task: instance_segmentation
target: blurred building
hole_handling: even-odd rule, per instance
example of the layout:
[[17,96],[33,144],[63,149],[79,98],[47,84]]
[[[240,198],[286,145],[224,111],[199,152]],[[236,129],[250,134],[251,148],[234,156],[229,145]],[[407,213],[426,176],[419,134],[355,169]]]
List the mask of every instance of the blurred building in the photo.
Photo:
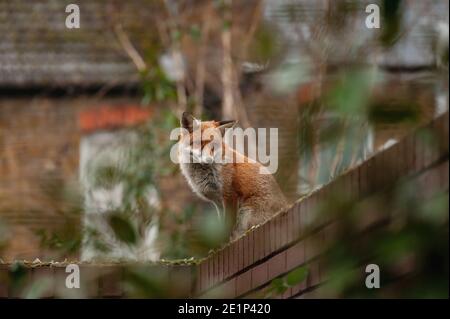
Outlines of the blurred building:
[[[149,110],[142,108],[137,93],[139,78],[134,66],[119,45],[112,29],[108,6],[101,1],[77,1],[81,9],[81,28],[68,30],[65,26],[66,12],[66,1],[0,1],[0,30],[3,35],[0,44],[0,219],[9,226],[7,230],[10,246],[1,257],[5,259],[41,257],[43,253],[39,251],[41,237],[36,234],[41,230],[49,231],[64,224],[72,224],[72,230],[79,227],[81,202],[77,195],[81,140],[96,132],[112,130],[141,123],[151,116]],[[139,30],[145,37],[145,21],[149,20],[150,10],[140,10],[140,2],[136,1],[126,6],[125,21],[133,20],[141,26]]]

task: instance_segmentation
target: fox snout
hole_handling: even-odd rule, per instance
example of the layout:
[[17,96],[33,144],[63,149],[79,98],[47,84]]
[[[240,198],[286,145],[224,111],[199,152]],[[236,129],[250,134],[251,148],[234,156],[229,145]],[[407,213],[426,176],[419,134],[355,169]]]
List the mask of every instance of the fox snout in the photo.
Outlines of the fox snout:
[[223,137],[225,133],[225,130],[231,127],[235,124],[235,121],[209,121],[203,122],[194,118],[193,116],[185,112],[182,117],[181,121],[181,125],[184,131],[182,133],[179,154],[183,163],[198,163],[205,164],[222,163]]
[[187,162],[194,163],[207,164],[211,164],[215,162],[215,159],[214,155],[210,154],[205,150],[198,149],[200,148],[195,149],[189,146],[185,147],[184,147],[182,152],[184,156],[183,159],[185,163],[189,163]]

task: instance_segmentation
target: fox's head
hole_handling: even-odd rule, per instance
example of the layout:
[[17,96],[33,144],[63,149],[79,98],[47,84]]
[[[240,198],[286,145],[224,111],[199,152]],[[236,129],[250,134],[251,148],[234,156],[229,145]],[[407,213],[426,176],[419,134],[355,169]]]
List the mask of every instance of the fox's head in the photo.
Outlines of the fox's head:
[[220,160],[224,145],[223,138],[225,134],[225,130],[234,126],[237,121],[202,121],[195,118],[187,112],[183,112],[181,119],[181,125],[182,131],[179,144],[180,148],[179,156],[183,157],[182,162],[190,162],[206,164],[211,164]]

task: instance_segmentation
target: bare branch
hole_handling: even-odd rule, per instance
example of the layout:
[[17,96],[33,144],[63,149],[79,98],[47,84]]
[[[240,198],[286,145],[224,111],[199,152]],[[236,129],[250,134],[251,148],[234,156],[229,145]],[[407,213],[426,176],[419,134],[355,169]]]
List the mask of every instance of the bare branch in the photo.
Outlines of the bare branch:
[[141,72],[147,70],[147,66],[143,59],[134,47],[126,33],[125,33],[121,24],[117,24],[116,26],[115,24],[114,30],[120,43],[124,50],[130,58],[135,65],[138,71]]

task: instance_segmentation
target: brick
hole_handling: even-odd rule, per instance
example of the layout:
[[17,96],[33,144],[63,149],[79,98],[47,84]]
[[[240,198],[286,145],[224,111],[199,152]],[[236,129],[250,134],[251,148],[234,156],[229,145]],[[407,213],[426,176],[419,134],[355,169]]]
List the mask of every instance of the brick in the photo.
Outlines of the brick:
[[[322,189],[317,193],[316,198],[316,213],[318,217],[318,223],[319,221],[321,225],[322,224],[328,223],[331,219],[331,215],[327,210],[328,203],[330,199],[328,194],[329,194],[326,189]],[[350,175],[349,178],[349,184],[351,188],[351,182],[352,180]]]
[[194,266],[182,265],[175,265],[168,268],[168,282],[167,286],[168,290],[168,297],[173,298],[186,298],[192,296],[192,289],[194,280],[193,274],[195,270]]
[[292,287],[291,288],[291,296],[297,295],[300,292],[305,290],[307,286],[307,280],[304,280],[304,281]]
[[225,267],[225,274],[226,278],[230,277],[232,274],[232,251],[231,246],[228,245],[225,249],[225,256],[226,260]]
[[432,133],[432,140],[428,148],[427,147],[426,158],[427,166],[428,166],[436,162],[440,159],[441,155],[440,150],[439,132],[437,130],[433,130]]
[[295,245],[291,247],[286,250],[286,267],[288,271],[289,271],[301,265],[305,262],[305,246],[303,241],[296,243]]
[[264,256],[266,256],[270,254],[271,252],[271,241],[270,228],[270,224],[271,223],[267,222],[261,227],[263,227],[264,237]]
[[379,179],[378,174],[382,173],[382,169],[378,169],[381,162],[381,155],[379,160],[377,156],[373,156],[369,161],[369,169],[368,173],[369,183],[369,189],[370,193],[372,193],[379,189]]
[[384,178],[386,173],[385,156],[385,151],[383,151],[379,153],[374,157],[375,174],[371,175],[374,180],[374,186],[373,191],[377,191],[383,188],[384,188],[385,184]]
[[407,155],[405,154],[407,147],[406,138],[403,138],[396,146],[396,158],[393,159],[394,162],[396,180],[398,180],[407,175],[408,170],[407,163]]
[[308,274],[307,285],[308,287],[312,287],[318,285],[320,282],[320,276],[319,263],[320,262],[316,261],[309,264],[308,265],[309,272]]
[[221,299],[228,299],[235,298],[236,294],[236,278],[232,278],[224,283],[208,292],[204,297],[208,298]]
[[244,267],[244,244],[242,239],[239,239],[238,242],[238,271],[242,270]]
[[222,285],[223,294],[222,298],[228,298],[228,299],[237,297],[236,296],[236,278],[234,278],[226,282]]
[[[342,190],[343,189],[345,193],[347,198],[351,199],[355,198],[353,197],[352,186],[352,178],[351,171],[347,172],[341,177]],[[317,195],[319,195],[318,193]]]
[[231,271],[231,275],[235,274],[238,271],[239,267],[239,262],[238,257],[239,253],[238,248],[238,242],[234,242],[231,247],[231,252],[232,252],[231,256],[232,266]]
[[214,253],[212,257],[212,277],[211,286],[214,286],[218,281],[218,253]]
[[358,169],[359,171],[359,190],[360,198],[366,196],[367,196],[368,190],[367,171],[368,167],[367,167],[366,163],[361,164]]
[[196,284],[195,289],[195,294],[198,295],[203,289],[202,279],[203,273],[203,269],[204,265],[203,262],[200,262],[197,266],[196,268],[195,277]]
[[264,284],[268,281],[268,264],[269,263],[265,262],[256,266],[251,269],[252,277],[251,287],[254,289]]
[[247,234],[240,240],[242,240],[243,248],[243,268],[244,268],[248,267],[249,263],[249,257],[250,251],[249,246],[250,248],[249,238],[249,234]]
[[81,283],[84,287],[83,289],[89,298],[96,298],[100,296],[100,268],[96,266],[88,266],[80,265]]
[[229,246],[226,246],[223,250],[223,275],[224,279],[228,278],[229,274],[229,250],[230,252]]
[[410,175],[414,172],[415,168],[415,157],[416,159],[415,152],[415,139],[414,135],[410,135],[405,138],[405,150],[404,157],[406,157],[406,160],[404,160],[404,163],[406,163],[407,170],[407,174],[403,175]]
[[441,165],[439,169],[440,171],[440,188],[448,191],[449,185],[449,161],[447,160],[446,162]]
[[292,207],[287,211],[286,216],[286,221],[287,225],[286,230],[287,228],[286,235],[286,242],[289,243],[293,242],[297,237],[295,232],[294,229],[295,229],[294,225],[294,221],[295,209]]
[[43,290],[39,297],[40,298],[51,298],[55,297],[55,275],[54,268],[46,266],[42,266],[44,267],[37,267],[32,270],[32,279],[33,283],[38,283],[41,287],[42,283],[46,285],[47,288]]
[[208,289],[212,287],[214,282],[214,255],[210,255],[208,259],[207,260],[208,274],[207,278],[208,278],[206,289]]
[[10,269],[9,276],[9,298],[21,298],[25,297],[28,289],[32,283],[32,269],[29,267],[24,267],[20,275],[15,275]]
[[274,234],[275,239],[274,242],[275,244],[273,250],[274,251],[278,250],[281,246],[281,222],[280,217],[279,215],[274,218],[273,217],[274,230],[275,236]]
[[9,294],[8,293],[8,288],[10,284],[9,273],[9,267],[6,265],[0,265],[0,298],[7,298]]
[[318,290],[317,288],[315,289],[309,290],[303,293],[297,297],[295,298],[298,299],[316,299],[320,297],[319,293],[318,295]]
[[397,162],[398,178],[400,179],[407,175],[408,175],[409,169],[408,165],[409,167],[408,161],[411,161],[411,153],[408,154],[408,144],[410,141],[410,139],[408,143],[408,137],[404,137],[398,146],[397,158]]
[[443,128],[441,130],[442,134],[440,135],[442,136],[441,138],[443,149],[441,150],[441,154],[448,154],[449,152],[449,113],[448,111],[442,116],[441,120],[443,124]]
[[309,198],[304,199],[301,204],[300,217],[300,230],[302,235],[303,237],[308,229],[309,223],[309,216],[308,216],[310,211],[309,210],[310,201],[308,200]]
[[201,278],[202,284],[202,291],[208,289],[209,285],[209,264],[207,260],[206,260],[201,263],[202,268],[202,280]]
[[280,246],[283,247],[287,245],[288,243],[288,235],[289,231],[288,222],[288,215],[287,213],[283,213],[280,217],[281,225],[280,227],[281,231],[281,241]]
[[264,238],[263,229],[262,227],[258,227],[258,228],[254,230],[254,258],[255,260],[259,260],[263,258],[264,254]]
[[269,239],[270,245],[269,254],[270,254],[275,251],[277,247],[276,244],[276,221],[273,219],[268,221],[269,227],[269,235],[270,241]]
[[393,149],[390,155],[390,161],[392,168],[392,172],[393,176],[392,177],[394,182],[397,182],[404,176],[405,172],[405,168],[404,170],[405,163],[401,161],[402,155],[402,153],[405,149],[405,144],[403,140],[393,146],[395,147]]
[[194,278],[194,283],[193,292],[193,296],[198,296],[201,290],[201,264],[199,264],[195,267]]
[[217,270],[218,274],[218,281],[221,282],[224,280],[224,259],[223,250],[222,250],[217,253],[218,259],[218,265]]
[[92,291],[92,286],[90,287],[89,283],[86,279],[85,274],[80,266],[80,289],[66,287],[66,282],[67,276],[71,273],[66,273],[66,267],[62,266],[54,266],[55,282],[55,294],[57,298],[85,298],[90,297],[89,291]]
[[292,294],[292,288],[288,288],[280,297],[282,298],[280,299],[288,299]]
[[323,232],[322,243],[322,250],[325,251],[335,244],[336,238],[338,238],[339,230],[340,225],[339,225],[337,221],[335,221],[327,225]]
[[384,189],[387,185],[391,185],[395,180],[394,163],[394,158],[396,147],[392,146],[383,151],[381,155],[383,159],[383,173],[381,177],[382,183],[381,181],[381,185]]
[[285,272],[286,272],[286,251],[284,251],[274,256],[270,259],[267,261],[268,273],[269,278],[272,279]]
[[247,294],[242,298],[246,299],[264,299],[266,296],[266,291],[265,289],[261,289],[259,290],[253,291]]
[[440,172],[439,167],[435,167],[437,168],[429,169],[418,177],[418,184],[419,182],[421,192],[420,193],[420,197],[427,200],[440,191],[441,191],[440,184]]
[[304,200],[302,200],[302,201],[298,203],[296,209],[294,219],[294,224],[295,230],[297,234],[297,239],[303,236],[303,230],[302,225],[303,221],[302,219],[302,215],[304,208]]
[[306,261],[311,261],[309,260],[313,259],[319,255],[322,251],[323,238],[324,234],[324,230],[321,230],[309,236],[304,240],[305,246],[305,257]]
[[123,267],[107,267],[110,268],[101,274],[100,280],[100,284],[101,296],[106,298],[113,297],[119,297],[123,296]]
[[[349,172],[350,176],[350,190],[351,198],[355,200],[358,200],[360,195],[359,192],[359,169],[353,169]],[[327,196],[323,196],[324,200],[326,201]],[[321,192],[324,193],[326,192]]]
[[301,215],[300,211],[301,201],[300,203],[296,203],[294,207],[292,209],[291,213],[293,217],[293,223],[292,228],[294,239],[296,239],[300,237],[301,233],[301,226],[300,215]]
[[209,289],[213,285],[214,279],[213,265],[214,261],[213,260],[213,256],[209,256],[207,260],[206,259],[207,271],[207,280],[205,289]]
[[249,242],[248,249],[248,265],[252,265],[253,264],[255,260],[254,255],[255,250],[254,247],[254,231],[251,231],[248,235],[248,244]]
[[314,193],[313,195],[308,198],[308,210],[306,216],[307,221],[307,225],[309,228],[315,225],[320,222],[319,217],[318,207],[319,207],[317,199],[317,193]]
[[415,170],[413,171],[417,172],[421,170],[424,166],[424,148],[423,137],[421,136],[422,132],[420,129],[414,136],[415,138],[415,153],[414,151],[415,157]]
[[236,296],[238,297],[251,290],[251,270],[250,270],[241,274],[237,277],[236,278]]
[[369,194],[374,192],[377,188],[377,173],[378,175],[376,164],[376,159],[375,157],[371,157],[367,162],[367,178],[368,190]]

